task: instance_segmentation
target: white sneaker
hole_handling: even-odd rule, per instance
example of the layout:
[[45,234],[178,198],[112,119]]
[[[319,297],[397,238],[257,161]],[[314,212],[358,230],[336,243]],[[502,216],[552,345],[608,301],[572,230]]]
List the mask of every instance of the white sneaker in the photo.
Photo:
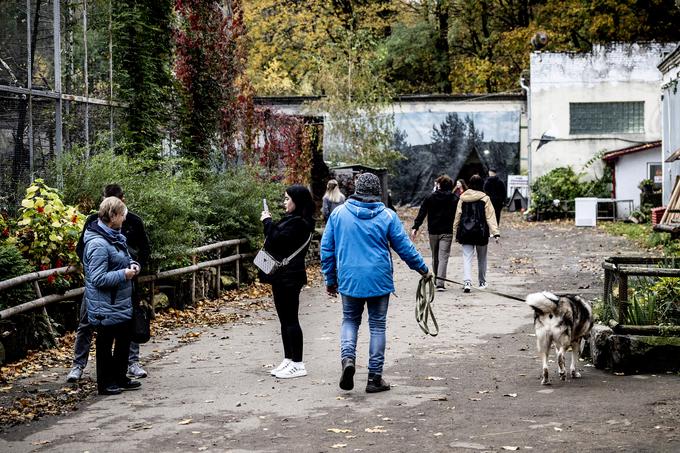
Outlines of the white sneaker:
[[270,370],[270,374],[275,377],[277,373],[281,371],[289,365],[292,361],[291,359],[285,358],[283,360],[277,367]]
[[469,293],[471,290],[471,283],[470,281],[466,281],[464,282],[463,291],[465,293]]
[[143,378],[147,377],[147,373],[141,366],[138,362],[134,362],[128,366],[127,375],[131,376],[135,378]]
[[486,289],[488,288],[488,284],[485,282],[483,282],[479,284],[479,289]]
[[276,377],[282,379],[301,377],[308,375],[303,362],[291,362],[283,369],[275,374]]
[[74,365],[67,376],[67,382],[72,383],[79,381],[81,379],[83,372],[83,368],[82,368],[78,365]]

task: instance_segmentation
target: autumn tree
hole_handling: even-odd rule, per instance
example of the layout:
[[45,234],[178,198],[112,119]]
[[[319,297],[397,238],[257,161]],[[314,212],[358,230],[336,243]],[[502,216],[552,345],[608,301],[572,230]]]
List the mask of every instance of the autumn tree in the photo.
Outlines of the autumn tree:
[[197,158],[200,163],[207,164],[213,150],[223,150],[223,156],[233,157],[236,152],[239,127],[249,107],[250,99],[243,76],[247,57],[242,41],[244,33],[243,17],[239,0],[219,1],[189,0],[176,0],[175,5],[179,21],[175,35],[177,56],[175,66],[176,75],[180,85],[181,103],[180,113],[181,119],[180,140],[184,154]]

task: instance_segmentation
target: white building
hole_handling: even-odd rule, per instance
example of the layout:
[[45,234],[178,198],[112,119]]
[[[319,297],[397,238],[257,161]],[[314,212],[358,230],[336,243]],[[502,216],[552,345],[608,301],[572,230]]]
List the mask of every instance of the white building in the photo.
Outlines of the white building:
[[630,209],[640,209],[640,182],[646,179],[654,181],[655,186],[660,187],[662,183],[661,141],[648,143],[611,151],[604,154],[603,159],[612,169],[612,197],[619,200],[632,200],[632,204],[625,202],[616,203],[621,217],[627,217],[630,213]]
[[[640,44],[615,43],[610,45],[595,45],[590,53],[535,52],[530,55],[529,108],[530,174],[532,181],[557,167],[572,166],[576,172],[584,171],[584,166],[599,153],[661,140],[661,105],[659,90],[662,75],[657,66],[664,56],[674,49],[676,45],[654,43]],[[603,175],[602,160],[596,159],[586,171],[593,176]]]
[[663,204],[668,205],[676,178],[680,173],[680,127],[680,76],[680,45],[666,57],[658,66],[662,74],[661,86],[662,90],[662,141],[663,163]]

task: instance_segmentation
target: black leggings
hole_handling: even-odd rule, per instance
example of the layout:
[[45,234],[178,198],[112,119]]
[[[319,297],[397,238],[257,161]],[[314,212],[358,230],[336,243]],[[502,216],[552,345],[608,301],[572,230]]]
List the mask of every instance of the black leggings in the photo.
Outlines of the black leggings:
[[303,336],[298,317],[299,301],[299,297],[302,286],[301,284],[279,283],[273,283],[272,286],[273,297],[277,313],[281,326],[281,332],[285,358],[290,359],[295,362],[301,362],[303,353]]

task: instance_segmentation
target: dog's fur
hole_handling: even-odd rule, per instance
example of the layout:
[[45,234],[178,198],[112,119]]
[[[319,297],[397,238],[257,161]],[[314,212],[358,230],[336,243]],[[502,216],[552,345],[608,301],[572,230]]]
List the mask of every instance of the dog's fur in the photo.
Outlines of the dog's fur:
[[570,374],[573,379],[582,377],[575,368],[579,358],[582,340],[589,335],[593,323],[591,304],[576,295],[567,295],[557,296],[549,292],[545,292],[529,294],[526,299],[526,303],[534,310],[534,324],[537,342],[537,347],[543,363],[542,380],[543,385],[549,384],[548,357],[551,344],[554,344],[557,355],[558,370],[561,380],[566,380],[565,353],[570,345],[572,350],[572,359],[570,367]]

